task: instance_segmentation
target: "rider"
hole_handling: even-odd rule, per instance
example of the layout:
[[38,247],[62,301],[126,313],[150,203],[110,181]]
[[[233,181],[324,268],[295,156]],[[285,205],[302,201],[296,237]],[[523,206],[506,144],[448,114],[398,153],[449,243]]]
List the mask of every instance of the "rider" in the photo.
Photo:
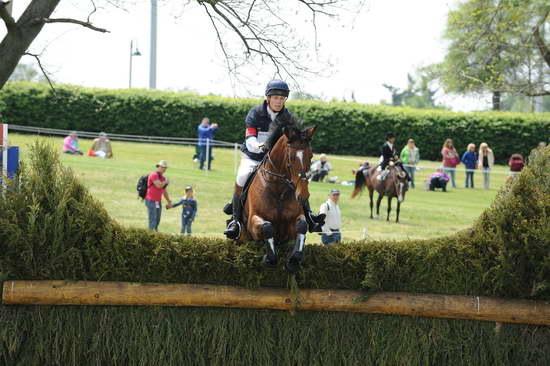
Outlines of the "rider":
[[[292,121],[292,115],[284,106],[290,91],[287,83],[281,80],[272,80],[267,84],[265,92],[266,97],[263,103],[251,108],[245,120],[245,142],[241,149],[243,153],[237,175],[232,202],[223,207],[226,214],[232,214],[232,218],[224,232],[229,239],[237,239],[240,234],[240,222],[243,206],[242,208],[241,194],[244,186],[249,176],[260,163],[267,152],[266,140],[270,131],[278,124],[282,127]],[[325,215],[314,215],[311,211],[308,200],[302,203],[305,216],[310,232],[321,232]]]
[[[388,166],[398,163],[399,159],[395,145],[396,136],[390,132],[386,136],[386,141],[381,149],[382,156],[381,157],[380,169],[382,172],[378,177],[379,181],[384,181],[389,173]],[[401,170],[405,173],[407,181],[411,180],[408,173],[404,170],[400,164]]]

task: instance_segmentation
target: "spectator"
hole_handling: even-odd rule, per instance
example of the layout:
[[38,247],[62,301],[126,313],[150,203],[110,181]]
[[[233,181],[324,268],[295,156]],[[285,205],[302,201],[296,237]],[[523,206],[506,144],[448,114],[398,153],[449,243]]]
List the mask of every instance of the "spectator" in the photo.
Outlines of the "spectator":
[[494,164],[494,156],[493,151],[489,148],[487,143],[484,142],[480,144],[478,160],[478,166],[482,169],[484,181],[484,189],[489,189],[490,183],[490,172]]
[[215,134],[218,128],[218,123],[211,124],[209,119],[205,117],[202,119],[201,123],[198,127],[198,135],[199,139],[198,144],[198,158],[200,162],[200,170],[204,169],[204,163],[208,158],[207,169],[210,170],[211,168],[211,161],[213,160],[212,153],[212,143]]
[[460,162],[459,156],[453,144],[453,140],[449,138],[445,140],[441,153],[443,158],[442,162],[444,171],[448,176],[450,175],[452,187],[456,189],[456,179],[455,181],[456,173],[456,167]]
[[474,174],[478,160],[478,156],[475,150],[476,148],[475,144],[471,143],[467,146],[467,151],[465,151],[460,161],[465,165],[466,171],[466,175],[465,188],[474,188]]
[[172,207],[172,202],[170,199],[166,188],[168,187],[169,181],[164,175],[168,167],[166,160],[161,160],[156,166],[156,170],[148,175],[147,190],[145,201],[148,213],[148,226],[150,230],[158,231],[158,227],[161,219],[162,203],[162,195],[168,201],[168,208]]
[[320,214],[326,214],[325,224],[322,228],[321,239],[322,243],[326,245],[341,243],[341,212],[338,203],[340,196],[340,192],[337,188],[330,191],[328,200],[320,206]]
[[311,176],[311,180],[317,182],[323,182],[324,179],[328,174],[331,169],[331,165],[327,160],[326,154],[320,154],[320,160],[315,161],[311,166],[310,171]]
[[410,178],[411,188],[415,188],[415,176],[416,166],[419,162],[419,149],[415,145],[414,141],[411,137],[408,141],[406,146],[402,150],[400,156],[400,161],[404,164],[404,168],[408,174]]
[[449,181],[449,176],[445,173],[445,169],[439,168],[438,168],[436,172],[431,175],[428,182],[429,182],[429,190],[434,192],[436,188],[441,188],[443,192],[446,192],[446,186]]
[[72,131],[64,140],[63,147],[63,152],[68,154],[79,155],[83,155],[82,151],[80,150],[79,143],[79,139],[78,139],[76,131]]
[[167,209],[176,207],[182,204],[181,225],[181,234],[184,234],[188,236],[192,235],[192,229],[191,227],[196,215],[198,208],[197,202],[193,196],[193,189],[190,185],[185,188],[185,197],[176,203],[171,206],[172,207],[167,206]]
[[103,158],[112,158],[113,155],[112,150],[111,143],[107,136],[105,132],[100,132],[98,138],[94,139],[91,147],[89,153],[88,151],[88,156],[93,156]]
[[519,174],[524,167],[525,163],[524,159],[522,155],[518,153],[514,154],[512,154],[509,160],[508,164],[510,168],[510,176],[514,177]]

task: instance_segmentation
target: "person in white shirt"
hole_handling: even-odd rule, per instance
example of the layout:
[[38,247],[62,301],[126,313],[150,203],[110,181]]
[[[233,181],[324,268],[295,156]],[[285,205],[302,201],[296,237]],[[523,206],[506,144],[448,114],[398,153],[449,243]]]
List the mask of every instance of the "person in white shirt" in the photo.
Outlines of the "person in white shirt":
[[338,203],[340,196],[340,192],[337,188],[330,191],[328,200],[320,206],[320,213],[326,214],[325,224],[322,228],[321,239],[322,243],[326,245],[341,243],[341,212]]

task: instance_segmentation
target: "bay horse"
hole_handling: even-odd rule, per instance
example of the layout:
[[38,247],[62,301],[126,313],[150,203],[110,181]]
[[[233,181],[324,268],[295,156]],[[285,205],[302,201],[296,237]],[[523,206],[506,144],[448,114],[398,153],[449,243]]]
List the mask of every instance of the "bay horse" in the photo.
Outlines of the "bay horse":
[[286,270],[292,273],[298,272],[304,257],[303,250],[308,227],[304,214],[301,202],[309,198],[308,183],[308,175],[313,154],[310,143],[316,127],[302,129],[295,126],[283,127],[281,135],[263,160],[249,186],[246,200],[243,209],[243,217],[244,223],[239,240],[244,241],[253,240],[264,244],[266,251],[262,261],[265,265],[274,266],[278,263],[277,246],[294,239],[294,246],[285,264]]
[[384,196],[388,196],[387,221],[389,221],[392,198],[397,198],[396,223],[399,222],[400,207],[405,198],[405,194],[408,188],[408,183],[406,178],[406,174],[399,165],[392,164],[387,168],[391,169],[383,182],[377,178],[382,172],[378,170],[378,166],[357,171],[355,175],[355,188],[352,194],[351,198],[355,198],[360,193],[367,187],[369,191],[370,205],[370,218],[373,219],[373,197],[375,189],[378,193],[376,205],[376,213],[379,217],[380,204]]

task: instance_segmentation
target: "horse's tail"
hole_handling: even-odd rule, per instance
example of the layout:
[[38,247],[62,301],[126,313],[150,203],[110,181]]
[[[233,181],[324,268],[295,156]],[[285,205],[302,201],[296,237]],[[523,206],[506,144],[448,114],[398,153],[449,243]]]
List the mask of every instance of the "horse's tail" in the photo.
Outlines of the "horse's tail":
[[364,170],[359,170],[356,172],[355,181],[355,187],[352,193],[351,197],[352,199],[356,197],[364,189],[366,184],[366,180],[364,172]]

